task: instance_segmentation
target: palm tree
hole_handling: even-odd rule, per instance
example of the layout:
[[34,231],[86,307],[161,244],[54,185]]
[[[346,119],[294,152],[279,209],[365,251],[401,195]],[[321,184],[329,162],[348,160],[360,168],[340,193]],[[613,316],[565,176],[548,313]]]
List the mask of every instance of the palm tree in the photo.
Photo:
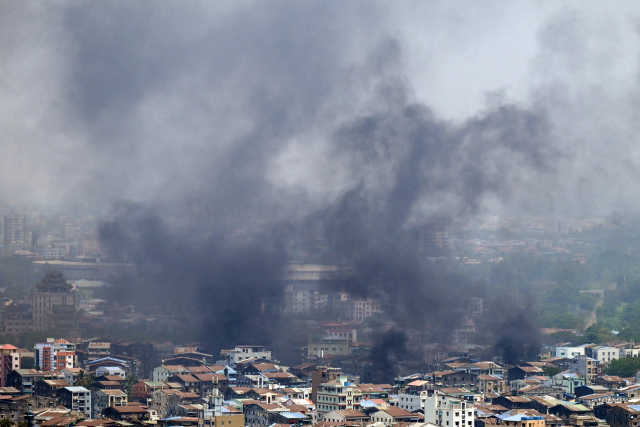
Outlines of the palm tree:
[[82,370],[78,373],[78,377],[74,385],[77,386],[81,386],[87,388],[85,389],[91,390],[92,386],[93,383],[95,379],[95,375],[86,375],[84,371]]

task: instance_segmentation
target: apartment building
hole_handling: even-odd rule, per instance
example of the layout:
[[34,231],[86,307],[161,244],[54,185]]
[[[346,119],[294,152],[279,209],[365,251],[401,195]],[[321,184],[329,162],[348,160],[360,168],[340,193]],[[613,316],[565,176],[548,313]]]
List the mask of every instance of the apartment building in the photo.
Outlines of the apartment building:
[[444,427],[474,427],[475,419],[475,412],[473,403],[457,397],[446,395],[436,390],[432,396],[424,399],[424,421]]
[[362,397],[362,393],[355,383],[348,382],[348,376],[340,375],[335,380],[324,383],[319,386],[317,390],[316,407],[318,419],[322,419],[324,415],[332,411],[339,410],[359,409]]

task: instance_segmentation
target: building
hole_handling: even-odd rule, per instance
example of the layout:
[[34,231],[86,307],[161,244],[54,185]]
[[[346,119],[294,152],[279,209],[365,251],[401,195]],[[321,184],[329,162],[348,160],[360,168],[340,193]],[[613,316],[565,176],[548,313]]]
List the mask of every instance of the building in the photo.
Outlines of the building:
[[135,274],[137,270],[135,264],[115,263],[87,262],[75,262],[67,261],[52,260],[48,261],[32,261],[32,268],[34,273],[43,274],[50,269],[54,268],[62,273],[68,280],[77,280],[81,279],[90,280],[104,280],[114,275],[127,274]]
[[615,347],[600,347],[602,348],[593,349],[593,358],[601,362],[605,363],[609,363],[613,360],[620,358],[620,349]]
[[15,370],[20,369],[21,361],[21,357],[18,348],[9,344],[5,344],[0,347],[0,387],[7,387],[7,376],[11,371]]
[[353,409],[348,410],[335,410],[325,414],[322,418],[322,421],[326,422],[337,423],[343,423],[351,425],[367,423],[370,417],[357,410]]
[[58,329],[69,330],[77,328],[76,307],[76,301],[75,294],[71,285],[67,283],[62,273],[57,271],[47,271],[45,276],[32,292],[32,305],[33,327],[35,332],[41,332],[53,329]]
[[585,385],[585,379],[581,376],[576,373],[559,373],[547,380],[544,385],[555,388],[561,388],[565,394],[566,393],[574,395],[576,388]]
[[585,347],[583,346],[572,347],[568,346],[560,346],[555,348],[555,357],[560,358],[574,358],[578,356],[585,356]]
[[266,346],[244,345],[240,346],[236,346],[233,350],[221,350],[221,356],[226,358],[231,366],[234,367],[238,362],[249,359],[262,359],[271,360],[272,354],[270,350],[267,350]]
[[44,371],[61,371],[64,369],[77,368],[77,359],[75,351],[75,345],[63,339],[48,338],[46,342],[35,343],[35,363]]
[[336,314],[349,321],[356,321],[358,322],[363,321],[368,318],[377,313],[382,313],[382,305],[380,301],[376,299],[356,299],[348,298],[350,299],[337,301],[335,304],[335,308]]
[[596,373],[596,367],[595,360],[586,356],[581,355],[571,361],[570,366],[570,372],[575,373],[579,375],[585,379],[585,385],[591,385],[594,377]]
[[92,407],[91,402],[91,392],[83,387],[74,386],[76,387],[65,387],[59,390],[58,395],[59,403],[69,409],[84,413],[88,419],[91,417],[91,411]]
[[513,410],[510,416],[502,418],[501,425],[508,427],[546,427],[546,422],[544,416],[536,416],[526,415],[524,410]]
[[27,244],[27,235],[25,227],[26,225],[26,215],[10,215],[3,217],[2,226],[3,231],[2,240],[5,246]]
[[410,412],[405,409],[400,408],[396,406],[389,406],[391,407],[382,408],[376,412],[371,415],[371,422],[380,422],[389,427],[398,423],[403,422],[411,422],[411,423],[419,421],[419,415]]
[[335,380],[323,383],[317,388],[317,396],[315,401],[318,418],[322,418],[324,414],[338,410],[347,410],[360,408],[360,402],[362,398],[362,393],[356,384],[348,381],[348,377],[344,375],[340,375]]
[[94,392],[92,398],[92,418],[102,418],[103,410],[110,407],[127,406],[128,402],[127,395],[124,391],[115,389],[107,389],[105,390],[99,390]]
[[333,355],[348,356],[350,353],[350,342],[348,337],[335,335],[324,334],[322,330],[318,333],[309,333],[309,340],[307,348],[307,356],[321,358],[327,355]]
[[475,412],[473,403],[457,397],[447,395],[437,390],[432,396],[424,399],[424,421],[444,427],[474,427]]

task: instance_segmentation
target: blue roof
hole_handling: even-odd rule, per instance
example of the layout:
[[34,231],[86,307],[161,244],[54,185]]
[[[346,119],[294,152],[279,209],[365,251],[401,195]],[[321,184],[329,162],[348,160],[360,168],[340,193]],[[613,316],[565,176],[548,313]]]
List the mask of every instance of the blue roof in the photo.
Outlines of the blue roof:
[[123,364],[127,364],[127,362],[123,360],[115,358],[109,357],[104,357],[106,358],[97,359],[88,363],[88,365],[91,365],[99,362],[108,361],[114,361]]
[[628,405],[629,408],[631,408],[636,411],[640,411],[640,405]]

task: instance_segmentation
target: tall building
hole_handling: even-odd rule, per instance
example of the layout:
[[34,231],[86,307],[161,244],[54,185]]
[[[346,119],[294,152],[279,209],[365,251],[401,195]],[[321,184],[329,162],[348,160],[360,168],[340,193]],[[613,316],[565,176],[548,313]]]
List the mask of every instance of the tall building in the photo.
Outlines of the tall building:
[[62,329],[69,330],[77,327],[76,306],[76,301],[75,292],[70,284],[66,282],[61,272],[55,271],[47,271],[40,284],[36,285],[32,293],[32,305],[33,327],[35,332],[40,332],[55,329]]
[[46,342],[35,343],[35,359],[36,365],[40,367],[43,371],[61,371],[67,368],[75,368],[77,365],[77,359],[75,351],[75,345],[63,339],[56,340],[52,338],[48,338]]
[[18,348],[9,344],[5,344],[0,347],[0,386],[4,388],[7,384],[7,376],[9,372],[16,369],[20,369],[20,362],[21,360]]
[[424,413],[424,421],[433,424],[444,427],[474,427],[475,419],[475,411],[473,401],[466,401],[464,398],[447,395],[438,390],[434,392],[432,396],[423,398],[422,402]]
[[3,217],[3,239],[4,245],[21,244],[26,244],[27,235],[25,230],[26,222],[26,215],[10,215]]

